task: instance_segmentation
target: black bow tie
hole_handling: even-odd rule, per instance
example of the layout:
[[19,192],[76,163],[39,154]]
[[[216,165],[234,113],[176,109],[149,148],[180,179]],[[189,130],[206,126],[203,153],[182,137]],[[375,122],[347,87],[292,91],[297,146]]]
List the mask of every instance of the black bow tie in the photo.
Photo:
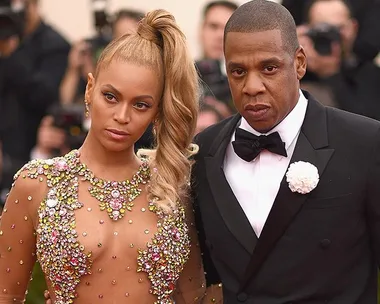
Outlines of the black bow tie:
[[268,135],[263,135],[257,136],[251,133],[240,128],[237,128],[235,135],[235,139],[232,143],[235,153],[241,158],[246,161],[249,162],[255,159],[259,154],[263,150],[267,150],[273,153],[281,155],[286,157],[287,155],[284,142],[282,142],[281,138],[278,132],[275,132]]

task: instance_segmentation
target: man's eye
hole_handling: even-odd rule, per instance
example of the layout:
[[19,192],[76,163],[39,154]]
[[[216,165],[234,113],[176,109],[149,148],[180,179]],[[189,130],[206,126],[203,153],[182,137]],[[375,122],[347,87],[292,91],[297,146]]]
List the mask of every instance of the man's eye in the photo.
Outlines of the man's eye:
[[266,68],[265,66],[265,71],[269,72],[273,72],[278,68],[275,66],[267,66]]
[[237,77],[242,76],[246,73],[245,72],[243,69],[234,69],[233,71],[232,69],[232,75],[234,76],[239,76]]

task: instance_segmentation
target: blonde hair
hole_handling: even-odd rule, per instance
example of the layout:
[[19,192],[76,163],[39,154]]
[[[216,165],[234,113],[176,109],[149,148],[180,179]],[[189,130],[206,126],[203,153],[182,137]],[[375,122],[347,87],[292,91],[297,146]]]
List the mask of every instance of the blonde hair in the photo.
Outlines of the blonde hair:
[[162,98],[154,124],[155,134],[155,148],[151,150],[138,150],[138,157],[149,157],[151,166],[151,180],[149,186],[149,200],[156,201],[157,205],[168,212],[176,210],[178,201],[184,204],[188,197],[191,165],[190,157],[197,152],[197,146],[192,144],[198,112],[199,92],[199,81],[194,62],[189,53],[184,35],[177,25],[173,16],[165,10],[155,10],[148,13],[140,22],[136,33],[125,35],[114,41],[105,49],[99,59],[95,75],[114,59],[121,60],[144,66],[150,67],[160,75],[164,75],[164,86]]

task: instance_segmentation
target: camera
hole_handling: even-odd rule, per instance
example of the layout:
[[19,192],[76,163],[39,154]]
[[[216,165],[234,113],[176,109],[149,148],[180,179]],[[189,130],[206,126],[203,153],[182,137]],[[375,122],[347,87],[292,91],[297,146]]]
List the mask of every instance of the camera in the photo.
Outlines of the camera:
[[321,55],[327,55],[325,56],[331,55],[332,51],[332,42],[338,42],[340,43],[342,39],[339,28],[333,25],[325,23],[320,23],[315,26],[309,30],[307,34],[314,43],[314,49]]
[[11,0],[0,0],[0,40],[5,40],[11,37],[16,35],[22,37],[25,25],[25,7],[22,2],[15,5],[13,5]]
[[201,78],[203,82],[204,92],[204,96],[212,96],[230,106],[231,101],[232,99],[229,87],[228,80],[226,76],[222,74],[221,68],[219,60],[208,59],[204,59],[196,62],[196,66],[199,72]]
[[91,54],[94,59],[94,63],[98,61],[100,55],[106,46],[111,42],[112,38],[112,29],[111,24],[109,20],[109,16],[107,12],[107,0],[92,0],[92,5],[94,24],[97,34],[95,37],[86,40],[90,46],[90,50]]
[[59,106],[53,107],[50,111],[50,113],[53,117],[54,122],[54,126],[65,131],[66,135],[66,141],[65,145],[71,150],[74,149],[78,149],[83,143],[88,131],[84,124],[84,110],[83,105],[72,105],[68,106]]

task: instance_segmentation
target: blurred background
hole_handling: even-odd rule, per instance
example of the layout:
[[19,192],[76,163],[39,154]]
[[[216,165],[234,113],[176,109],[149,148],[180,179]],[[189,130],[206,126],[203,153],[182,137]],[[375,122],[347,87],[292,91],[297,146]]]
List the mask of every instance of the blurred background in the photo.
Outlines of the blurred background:
[[[223,30],[228,19],[236,8],[246,1],[218,1],[196,0],[189,1],[157,0],[132,1],[118,0],[0,0],[0,209],[5,200],[15,173],[23,164],[34,158],[49,158],[62,155],[81,145],[91,122],[84,114],[84,93],[87,74],[94,71],[98,55],[111,40],[136,29],[138,23],[147,11],[158,8],[166,9],[173,14],[186,36],[200,76],[203,81],[203,90],[197,133],[235,113],[226,75],[223,54]],[[306,52],[308,59],[307,74],[301,83],[302,87],[310,92],[323,104],[380,120],[380,0],[279,0],[292,14],[296,21],[299,39]],[[37,263],[27,297],[27,304],[44,303],[42,295],[45,285],[42,273]],[[136,149],[152,146],[152,131],[150,127],[136,145]]]

